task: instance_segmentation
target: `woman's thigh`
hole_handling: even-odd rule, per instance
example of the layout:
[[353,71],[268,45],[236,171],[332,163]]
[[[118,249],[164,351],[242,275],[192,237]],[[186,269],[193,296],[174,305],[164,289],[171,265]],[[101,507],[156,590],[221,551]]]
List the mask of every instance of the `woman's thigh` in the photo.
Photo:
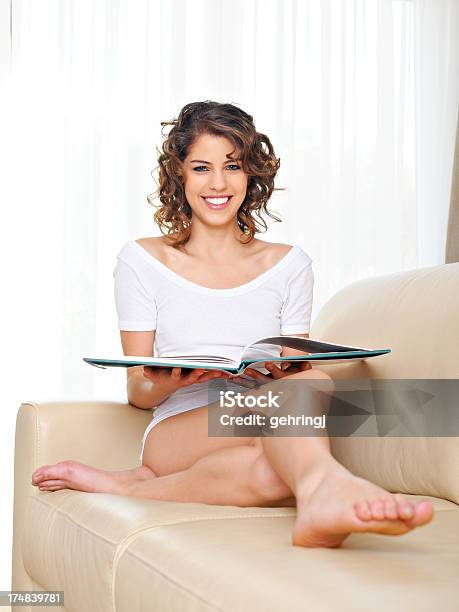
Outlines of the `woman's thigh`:
[[[257,437],[242,437],[238,436],[224,437],[220,436],[210,437],[208,433],[208,420],[209,410],[220,410],[218,401],[165,419],[153,427],[146,438],[143,457],[143,463],[153,470],[159,477],[165,475],[189,468],[202,458],[221,449],[247,445],[262,448],[261,438]],[[259,386],[257,390],[251,389],[240,392],[244,395],[251,395],[259,393],[266,393],[270,389],[275,391],[280,389],[279,385],[288,379],[310,379],[328,377],[323,372],[316,368],[287,376],[281,380],[272,380]]]
[[260,438],[250,437],[208,437],[208,416],[209,406],[203,406],[165,419],[153,427],[146,438],[143,457],[143,464],[151,468],[157,476],[161,476],[187,469],[193,465],[200,459],[218,450],[240,446],[261,446]]

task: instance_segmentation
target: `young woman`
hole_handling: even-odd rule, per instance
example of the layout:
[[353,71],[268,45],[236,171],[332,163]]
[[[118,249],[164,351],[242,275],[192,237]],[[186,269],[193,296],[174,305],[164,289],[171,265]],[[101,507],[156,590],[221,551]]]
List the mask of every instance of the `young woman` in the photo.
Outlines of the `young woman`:
[[[159,160],[159,207],[154,217],[164,235],[128,242],[119,253],[115,273],[115,295],[124,354],[152,356],[154,344],[157,354],[221,354],[242,347],[257,338],[283,334],[308,336],[312,299],[313,278],[310,257],[298,246],[266,242],[253,237],[260,228],[254,217],[263,220],[263,212],[272,217],[266,206],[272,193],[279,164],[268,136],[257,132],[251,116],[233,105],[208,101],[188,104],[180,112],[163,144]],[[434,512],[430,501],[415,502],[389,492],[347,471],[331,454],[327,436],[295,437],[208,437],[208,421],[208,388],[211,378],[231,379],[225,372],[135,367],[127,370],[127,393],[130,404],[155,411],[142,443],[141,466],[122,472],[103,471],[74,461],[65,461],[35,470],[31,481],[43,492],[66,488],[172,501],[244,506],[271,506],[296,505],[298,512],[292,538],[293,544],[312,547],[338,547],[351,532],[374,532],[398,536],[431,521]],[[263,385],[276,384],[279,379],[331,381],[328,374],[306,363],[281,369],[268,361],[262,370],[251,368],[245,373]],[[241,378],[225,383],[244,390]],[[282,349],[282,355],[296,354],[292,349]]]

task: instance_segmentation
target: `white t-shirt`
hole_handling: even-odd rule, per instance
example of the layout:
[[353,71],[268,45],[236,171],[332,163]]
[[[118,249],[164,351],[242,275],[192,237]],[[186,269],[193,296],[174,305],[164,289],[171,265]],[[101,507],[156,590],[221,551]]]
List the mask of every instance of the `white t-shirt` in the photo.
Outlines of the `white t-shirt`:
[[[114,273],[114,289],[119,331],[155,331],[156,356],[190,355],[197,354],[235,357],[249,343],[263,337],[309,333],[314,281],[311,258],[296,244],[278,263],[251,281],[235,288],[223,289],[208,288],[189,281],[174,272],[149,253],[135,241],[127,242],[118,254]],[[209,403],[208,381],[179,389],[155,409],[153,419],[144,435],[144,441],[150,428],[165,418]],[[253,354],[267,359],[280,354],[281,348],[273,345],[263,345]],[[246,387],[234,383],[234,389],[247,391]],[[256,367],[268,374],[265,368]]]

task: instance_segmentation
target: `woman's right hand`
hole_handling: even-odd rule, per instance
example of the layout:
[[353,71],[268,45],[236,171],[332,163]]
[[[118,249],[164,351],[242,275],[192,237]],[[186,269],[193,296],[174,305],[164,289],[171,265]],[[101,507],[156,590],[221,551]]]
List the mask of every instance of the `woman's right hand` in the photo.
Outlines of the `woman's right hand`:
[[143,372],[144,376],[165,388],[172,393],[177,389],[219,378],[229,379],[232,376],[227,372],[219,370],[213,370],[197,369],[191,370],[187,373],[182,373],[182,368],[178,367],[171,368],[163,367],[143,366]]

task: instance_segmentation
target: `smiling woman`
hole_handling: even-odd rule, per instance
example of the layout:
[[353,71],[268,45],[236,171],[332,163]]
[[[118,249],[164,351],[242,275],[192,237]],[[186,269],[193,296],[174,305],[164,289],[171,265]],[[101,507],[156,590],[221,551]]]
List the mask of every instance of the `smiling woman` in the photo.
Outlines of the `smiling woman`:
[[[186,200],[195,218],[199,218],[204,203],[206,210],[217,211],[216,220],[220,225],[223,217],[233,225],[238,211],[242,206],[246,197],[248,180],[247,174],[242,171],[241,165],[232,160],[228,161],[228,149],[232,149],[232,142],[224,136],[203,133],[190,147],[188,154],[182,162],[182,173],[184,181]],[[197,151],[204,154],[209,161],[190,159],[195,156]],[[226,211],[224,217],[222,211]]]
[[[282,189],[274,187],[274,180],[280,165],[280,160],[275,155],[271,141],[266,135],[256,131],[252,116],[231,104],[223,104],[208,101],[191,103],[184,106],[175,120],[162,122],[162,126],[173,125],[159,152],[159,190],[147,198],[153,206],[157,196],[161,202],[154,216],[156,222],[166,235],[171,246],[179,246],[185,244],[190,236],[193,204],[205,202],[210,210],[220,211],[228,208],[236,213],[237,224],[249,243],[256,233],[267,229],[263,213],[279,222],[281,220],[267,209],[267,203],[273,192]],[[208,177],[191,178],[192,173],[196,175],[212,173],[217,173],[217,182],[208,193]],[[194,153],[194,146],[199,134],[200,140],[199,158]],[[222,173],[228,176],[229,185],[225,185]],[[215,199],[230,196],[229,200]]]
[[[191,354],[222,354],[242,349],[255,338],[293,334],[307,335],[310,327],[313,287],[312,259],[298,246],[265,242],[253,237],[259,229],[254,217],[266,213],[279,163],[268,137],[257,132],[251,116],[233,105],[213,102],[197,102],[184,106],[164,143],[159,160],[159,198],[162,204],[154,216],[164,235],[129,242],[119,251],[115,271],[115,295],[122,346],[126,355],[152,355],[155,347],[157,356]],[[142,438],[141,465],[130,471],[108,472],[71,461],[41,467],[33,474],[33,483],[45,492],[67,488],[163,500],[241,506],[269,506],[298,505],[298,514],[291,539],[295,545],[338,547],[351,532],[374,532],[393,535],[405,533],[430,521],[434,510],[430,501],[412,503],[348,472],[331,454],[327,435],[302,437],[208,436],[209,412],[218,409],[218,403],[210,402],[209,383],[213,378],[228,379],[228,372],[196,370],[183,374],[180,368],[165,369],[145,367],[128,369],[128,402],[140,408],[154,408],[154,415]],[[262,384],[262,393],[276,392],[281,380],[321,381],[326,403],[334,387],[329,375],[303,361],[284,370],[265,362],[266,372],[251,368],[244,372]],[[326,409],[325,404],[310,397],[301,407],[309,414]],[[236,381],[220,381],[245,397],[252,392]]]

